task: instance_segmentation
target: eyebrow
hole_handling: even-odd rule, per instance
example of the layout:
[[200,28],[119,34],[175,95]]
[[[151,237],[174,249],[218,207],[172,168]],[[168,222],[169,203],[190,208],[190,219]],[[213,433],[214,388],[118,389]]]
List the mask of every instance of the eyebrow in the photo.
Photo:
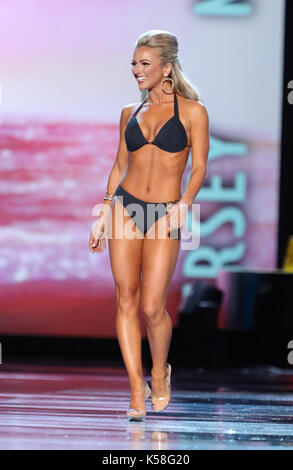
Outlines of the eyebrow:
[[[148,61],[152,61],[149,59],[140,59],[142,60],[138,60],[141,62],[147,60]],[[132,59],[132,62],[135,62],[135,59]]]

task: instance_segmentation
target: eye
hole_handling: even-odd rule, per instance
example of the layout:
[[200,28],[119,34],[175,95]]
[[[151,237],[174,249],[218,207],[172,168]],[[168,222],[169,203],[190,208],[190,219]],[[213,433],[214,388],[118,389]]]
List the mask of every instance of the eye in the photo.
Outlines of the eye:
[[[146,62],[142,62],[143,65],[150,65],[150,64]],[[136,62],[131,62],[132,67],[133,66],[136,65]]]

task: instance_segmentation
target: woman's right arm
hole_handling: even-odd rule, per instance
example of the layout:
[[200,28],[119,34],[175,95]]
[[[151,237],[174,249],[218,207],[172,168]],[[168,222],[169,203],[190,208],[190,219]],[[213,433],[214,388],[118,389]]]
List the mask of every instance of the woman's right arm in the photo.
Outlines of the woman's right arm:
[[[128,105],[122,109],[120,120],[120,136],[118,149],[115,161],[109,176],[106,190],[112,195],[114,195],[124,173],[128,162],[128,150],[126,145],[124,133],[131,109]],[[99,219],[95,223],[90,235],[89,245],[92,252],[102,252],[102,246],[106,249],[106,237],[104,232],[106,231],[106,222],[112,201],[108,200],[105,200],[101,203],[102,207],[99,215]]]
[[[125,106],[122,110],[120,118],[120,136],[118,149],[115,161],[109,176],[106,191],[112,195],[114,195],[124,173],[127,166],[128,160],[128,150],[126,145],[125,138],[124,134],[129,116],[130,108],[129,106]],[[112,201],[104,200],[104,206],[111,206]]]

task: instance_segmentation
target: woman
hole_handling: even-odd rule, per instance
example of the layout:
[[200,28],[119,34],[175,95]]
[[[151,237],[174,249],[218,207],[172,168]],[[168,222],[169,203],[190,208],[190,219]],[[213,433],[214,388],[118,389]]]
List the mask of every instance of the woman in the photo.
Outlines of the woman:
[[[131,395],[130,408],[127,414],[130,419],[142,420],[146,414],[145,400],[151,395],[153,411],[162,411],[169,403],[171,396],[170,376],[171,367],[167,360],[172,331],[172,322],[165,308],[168,290],[176,264],[180,245],[180,231],[187,213],[205,178],[209,144],[209,125],[208,114],[197,93],[183,74],[178,59],[178,39],[168,31],[152,30],[140,35],[136,43],[132,63],[132,71],[141,92],[148,92],[144,101],[139,104],[125,106],[121,112],[120,125],[120,141],[116,159],[109,177],[103,206],[98,220],[92,229],[89,242],[91,251],[101,253],[106,247],[106,231],[111,222],[113,229],[115,219],[120,213],[120,225],[116,223],[109,242],[110,261],[116,289],[117,312],[116,325],[118,340],[130,382]],[[151,382],[152,392],[143,378],[141,354],[141,333],[138,312],[138,306],[142,307],[152,358]],[[181,180],[192,146],[192,169],[186,192],[181,196]],[[158,202],[161,212],[154,219],[147,216],[147,207],[154,208]],[[165,232],[158,234],[158,226],[165,220]],[[129,209],[128,204],[135,204],[136,218]],[[171,231],[178,229],[179,236],[172,236]],[[132,237],[133,229],[137,236]]]

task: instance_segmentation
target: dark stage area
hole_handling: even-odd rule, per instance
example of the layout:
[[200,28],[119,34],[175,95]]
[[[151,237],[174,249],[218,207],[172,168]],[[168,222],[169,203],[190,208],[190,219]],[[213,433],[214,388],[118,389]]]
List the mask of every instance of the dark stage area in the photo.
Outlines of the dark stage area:
[[[291,328],[283,329],[271,325],[267,328],[265,324],[263,328],[255,329],[250,331],[232,330],[222,330],[215,328],[193,328],[189,327],[173,328],[170,351],[168,358],[175,366],[193,369],[197,367],[203,367],[209,369],[222,369],[263,366],[284,368],[293,370],[293,365],[288,362],[288,356],[293,347],[288,344],[293,340],[293,332]],[[62,361],[77,364],[86,362],[95,365],[101,366],[110,364],[119,367],[124,366],[117,338],[87,338],[27,336],[9,336],[1,335],[3,365],[13,362],[29,362],[33,363],[40,357],[56,363]],[[152,365],[151,355],[147,338],[142,339],[142,357],[143,365],[146,369],[150,369]]]

